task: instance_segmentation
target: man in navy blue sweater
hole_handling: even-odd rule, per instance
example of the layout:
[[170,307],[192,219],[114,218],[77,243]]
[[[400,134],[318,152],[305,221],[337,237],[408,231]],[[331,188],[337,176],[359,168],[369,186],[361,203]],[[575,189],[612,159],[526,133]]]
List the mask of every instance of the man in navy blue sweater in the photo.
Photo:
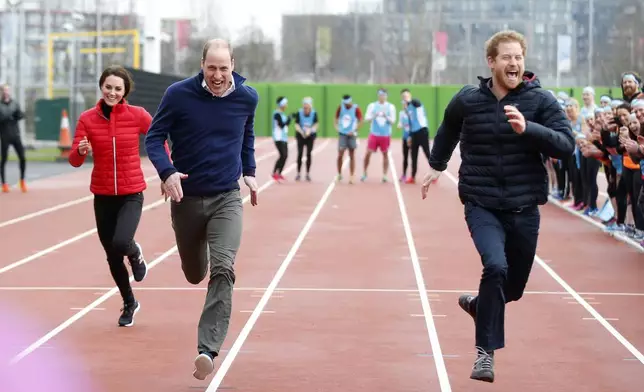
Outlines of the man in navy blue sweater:
[[[146,137],[145,143],[148,155],[162,181],[162,192],[171,199],[171,217],[182,268],[186,279],[193,284],[198,284],[206,277],[210,263],[210,278],[205,303],[198,327],[198,355],[195,360],[194,377],[203,381],[214,369],[213,360],[218,354],[227,333],[231,313],[233,286],[235,281],[234,262],[240,244],[242,231],[242,202],[238,179],[242,176],[251,193],[251,205],[257,205],[257,185],[255,180],[254,135],[254,117],[259,98],[255,89],[244,84],[245,79],[233,71],[234,61],[231,47],[225,40],[216,39],[205,43],[201,62],[202,70],[195,76],[173,84],[166,90]],[[172,143],[172,163],[164,150],[164,143],[169,136]]]

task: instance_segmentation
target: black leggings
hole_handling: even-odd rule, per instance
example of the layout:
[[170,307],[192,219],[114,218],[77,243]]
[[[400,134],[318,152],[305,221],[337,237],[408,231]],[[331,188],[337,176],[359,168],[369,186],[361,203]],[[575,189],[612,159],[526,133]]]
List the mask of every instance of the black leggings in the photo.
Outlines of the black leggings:
[[418,156],[419,148],[423,148],[422,149],[428,161],[430,156],[429,147],[429,134],[427,128],[423,128],[415,132],[410,133],[411,141],[412,139],[411,152],[412,165],[411,172],[411,177],[415,178],[417,172],[418,164]]
[[623,167],[621,177],[617,187],[618,220],[617,224],[623,224],[625,220],[629,196],[630,198],[630,203],[636,229],[644,230],[644,217],[641,210],[638,207],[638,201],[642,185],[641,174],[640,169],[630,169]]
[[592,209],[597,209],[597,203],[599,188],[598,190],[597,177],[601,163],[597,160],[593,158],[588,158],[581,156],[581,163],[582,187],[584,195],[583,200],[586,206]]
[[20,171],[20,179],[24,181],[25,177],[26,165],[25,150],[19,135],[11,136],[3,136],[0,137],[0,180],[2,184],[6,184],[5,169],[8,158],[9,147],[12,145],[19,159]]
[[412,139],[402,140],[403,163],[402,172],[402,176],[406,176],[407,171],[408,167],[408,160],[410,149],[408,142]]
[[288,155],[288,146],[287,142],[281,141],[276,141],[275,144],[279,153],[279,156],[275,164],[273,173],[281,174],[287,159]]
[[134,258],[139,255],[139,250],[135,243],[134,238],[141,217],[144,199],[143,192],[130,195],[116,196],[94,195],[94,210],[98,235],[101,243],[105,251],[111,274],[125,304],[134,304],[134,297],[129,279],[128,271],[124,262],[124,257]]
[[317,134],[314,133],[305,138],[298,132],[296,133],[297,147],[297,172],[300,173],[302,164],[303,152],[305,146],[307,150],[307,155],[306,170],[308,174],[311,168],[312,160],[312,152],[314,144]]
[[617,192],[617,171],[612,165],[608,165],[604,164],[603,167],[605,175],[607,182],[607,193],[610,199],[616,198]]

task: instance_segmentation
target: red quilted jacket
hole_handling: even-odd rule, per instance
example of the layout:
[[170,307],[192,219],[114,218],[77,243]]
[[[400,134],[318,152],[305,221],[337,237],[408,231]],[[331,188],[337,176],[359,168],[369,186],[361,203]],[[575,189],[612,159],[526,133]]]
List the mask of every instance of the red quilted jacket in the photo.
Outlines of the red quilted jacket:
[[[124,195],[137,193],[146,189],[146,184],[141,166],[141,161],[139,153],[139,140],[140,134],[146,134],[153,118],[143,107],[129,105],[125,100],[114,106],[108,119],[103,112],[101,98],[94,108],[88,109],[79,116],[69,159],[70,164],[75,167],[79,167],[84,163],[86,156],[80,155],[78,145],[85,136],[90,144],[94,162],[91,178],[90,190],[93,194],[104,195]],[[166,149],[169,155],[169,149],[166,142]]]

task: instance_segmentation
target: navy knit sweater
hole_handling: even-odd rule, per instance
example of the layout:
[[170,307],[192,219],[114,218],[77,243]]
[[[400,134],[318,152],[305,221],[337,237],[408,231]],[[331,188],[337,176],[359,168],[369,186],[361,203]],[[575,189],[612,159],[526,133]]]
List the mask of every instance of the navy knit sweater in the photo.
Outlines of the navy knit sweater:
[[[255,89],[244,84],[245,79],[233,71],[235,90],[226,97],[215,97],[202,86],[203,71],[193,77],[172,84],[165,92],[146,137],[145,144],[148,156],[163,182],[176,171],[189,175],[182,182],[183,193],[187,196],[211,196],[223,192],[239,188],[238,181],[241,175],[254,177],[256,166],[254,155],[254,117],[259,98]],[[169,137],[172,148],[172,163],[164,149],[164,143]]]

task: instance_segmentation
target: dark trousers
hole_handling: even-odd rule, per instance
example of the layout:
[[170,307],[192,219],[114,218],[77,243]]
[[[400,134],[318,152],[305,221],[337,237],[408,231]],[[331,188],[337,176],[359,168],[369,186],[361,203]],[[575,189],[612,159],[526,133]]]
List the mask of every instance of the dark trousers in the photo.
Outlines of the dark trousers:
[[403,162],[402,163],[402,176],[406,176],[408,167],[408,158],[410,154],[410,148],[409,144],[411,139],[407,139],[402,141]]
[[599,188],[598,190],[597,178],[598,172],[601,165],[601,162],[593,158],[588,158],[581,156],[582,187],[584,195],[583,200],[585,205],[592,209],[597,209],[597,203]]
[[310,174],[310,170],[312,162],[312,152],[314,144],[317,134],[312,134],[305,138],[298,132],[296,133],[297,149],[297,171],[299,174],[301,170],[304,148],[306,147],[307,151],[306,172]]
[[19,135],[0,135],[0,180],[2,184],[6,183],[5,169],[8,158],[9,148],[13,147],[19,160],[20,176],[21,181],[25,179],[26,163],[25,150]]
[[111,274],[125,303],[130,304],[134,303],[134,297],[129,279],[128,271],[124,261],[124,257],[138,257],[139,251],[134,239],[141,217],[144,199],[143,192],[130,195],[117,196],[95,195],[94,200],[94,210],[98,236],[105,251]]
[[571,157],[559,160],[555,165],[555,169],[557,174],[557,182],[560,194],[565,200],[569,197],[574,180],[571,165],[574,161],[573,162]]
[[430,156],[429,147],[429,134],[427,128],[423,128],[415,132],[409,133],[412,141],[411,150],[411,158],[412,162],[411,166],[411,177],[414,179],[417,173],[419,148],[420,150],[421,148],[428,161]]
[[505,346],[504,324],[506,303],[519,300],[522,296],[531,271],[536,251],[540,221],[540,213],[537,206],[531,206],[519,211],[501,211],[489,210],[470,203],[465,203],[465,219],[475,246],[481,257],[483,271],[479,286],[479,294],[472,306],[476,308],[476,345],[488,351],[499,349]]
[[287,142],[281,141],[276,141],[275,144],[278,151],[279,155],[274,167],[273,173],[281,174],[287,159],[288,155],[288,146]]
[[583,158],[580,161],[580,167],[577,167],[576,156],[573,154],[569,159],[568,169],[569,177],[571,181],[574,203],[576,205],[584,202],[584,184],[582,172]]
[[629,169],[624,166],[620,180],[617,186],[618,224],[623,224],[625,220],[629,199],[630,201],[631,211],[634,219],[635,227],[640,230],[644,230],[644,215],[642,210],[638,206],[638,201],[642,185],[641,173],[639,169]]
[[235,282],[234,262],[241,242],[243,215],[241,194],[239,190],[234,190],[214,196],[208,197],[185,197],[178,203],[173,201],[171,205],[171,218],[183,272],[187,281],[192,284],[199,284],[205,277],[209,276],[208,288],[202,313],[199,321],[197,349],[199,353],[208,352],[217,357],[226,336],[229,325],[232,307],[233,286]]

